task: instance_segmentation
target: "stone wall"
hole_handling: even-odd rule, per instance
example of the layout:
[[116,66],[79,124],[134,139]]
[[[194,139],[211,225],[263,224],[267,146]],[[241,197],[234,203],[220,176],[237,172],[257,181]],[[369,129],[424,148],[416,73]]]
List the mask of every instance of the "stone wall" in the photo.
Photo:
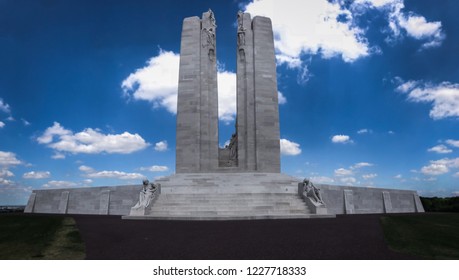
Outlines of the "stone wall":
[[424,212],[420,199],[416,191],[374,188],[354,187],[344,186],[322,185],[317,184],[317,186],[322,192],[322,196],[325,203],[330,214],[358,214],[391,213],[403,213]]
[[100,187],[66,189],[34,190],[25,209],[24,213],[42,213],[65,214],[85,214],[108,215],[128,215],[131,207],[135,205],[139,198],[139,193],[141,189],[140,185],[134,186]]

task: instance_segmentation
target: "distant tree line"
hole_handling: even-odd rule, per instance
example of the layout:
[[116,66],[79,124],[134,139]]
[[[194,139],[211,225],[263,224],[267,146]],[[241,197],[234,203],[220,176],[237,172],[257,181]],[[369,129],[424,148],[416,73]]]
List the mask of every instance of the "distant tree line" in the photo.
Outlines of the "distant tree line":
[[448,197],[444,198],[436,197],[420,197],[422,203],[426,212],[459,212],[459,196],[455,196],[457,197]]

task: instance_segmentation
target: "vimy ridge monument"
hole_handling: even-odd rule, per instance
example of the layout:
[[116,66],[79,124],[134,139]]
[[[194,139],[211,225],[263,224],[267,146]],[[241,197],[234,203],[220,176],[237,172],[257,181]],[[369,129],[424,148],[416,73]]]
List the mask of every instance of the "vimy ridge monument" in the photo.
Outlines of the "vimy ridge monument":
[[238,219],[276,219],[330,217],[343,214],[425,212],[416,191],[312,184],[308,179],[302,180],[280,173],[280,138],[275,53],[272,27],[270,18],[258,16],[251,18],[251,14],[239,12],[237,16],[238,27],[236,36],[237,44],[237,105],[236,130],[230,140],[230,144],[224,148],[218,147],[218,105],[216,43],[216,18],[211,10],[198,17],[184,18],[181,37],[176,136],[176,174],[157,180],[153,183],[144,180],[143,185],[42,190],[34,190],[29,199],[25,213],[121,215],[125,219],[233,220]]

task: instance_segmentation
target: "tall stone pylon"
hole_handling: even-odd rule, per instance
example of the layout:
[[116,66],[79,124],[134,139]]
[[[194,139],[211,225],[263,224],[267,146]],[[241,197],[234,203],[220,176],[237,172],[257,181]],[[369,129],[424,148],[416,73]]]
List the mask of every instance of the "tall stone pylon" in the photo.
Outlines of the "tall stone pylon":
[[176,173],[211,172],[218,168],[218,100],[216,54],[216,23],[214,13],[210,10],[203,14],[201,19],[197,17],[184,18],[181,39],[180,64],[177,109],[176,160]]
[[280,173],[280,140],[277,81],[273,34],[271,20],[266,17],[255,16],[252,21],[250,14],[239,12],[238,17],[237,46],[237,112],[238,168],[244,171],[252,171]]
[[236,137],[231,139],[231,151],[218,150],[218,95],[217,84],[215,19],[213,11],[203,13],[202,18],[194,17],[184,18],[181,41],[177,118],[176,161],[176,173],[222,172],[259,172],[280,173],[280,137],[276,69],[272,25],[270,18],[257,16],[252,19],[249,13],[238,12],[237,47],[237,112]]

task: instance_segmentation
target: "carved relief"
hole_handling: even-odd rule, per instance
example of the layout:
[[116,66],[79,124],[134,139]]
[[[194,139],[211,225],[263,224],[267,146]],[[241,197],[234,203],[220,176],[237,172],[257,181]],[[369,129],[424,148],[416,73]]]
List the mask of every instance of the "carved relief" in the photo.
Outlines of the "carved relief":
[[245,32],[246,30],[243,25],[243,12],[241,11],[239,11],[237,16],[238,26],[237,34],[238,40],[237,39],[238,44],[238,48],[243,48],[241,47],[245,46]]

